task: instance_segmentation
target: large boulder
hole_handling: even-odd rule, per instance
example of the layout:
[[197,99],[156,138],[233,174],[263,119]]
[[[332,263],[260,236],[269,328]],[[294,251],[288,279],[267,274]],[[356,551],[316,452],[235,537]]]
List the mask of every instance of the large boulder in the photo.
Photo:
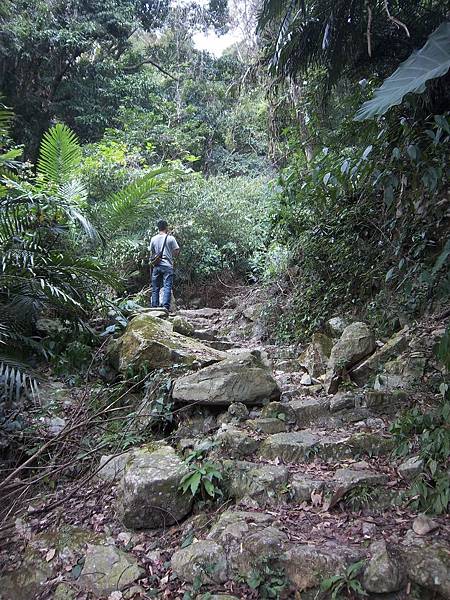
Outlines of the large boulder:
[[228,578],[228,568],[226,556],[223,547],[211,540],[202,540],[195,543],[174,553],[171,560],[171,565],[174,572],[180,580],[191,582],[195,580],[204,583],[220,584],[225,582]]
[[410,531],[406,535],[401,547],[401,552],[405,564],[408,577],[415,583],[433,591],[446,599],[450,599],[450,548],[448,543],[443,540],[439,541],[430,540],[421,536],[417,535]]
[[298,361],[301,366],[306,369],[310,376],[315,378],[319,377],[325,373],[333,345],[332,339],[325,335],[320,333],[314,333],[311,342],[309,345],[302,353],[299,357]]
[[114,340],[111,357],[120,372],[125,372],[130,368],[136,369],[143,367],[150,369],[165,368],[180,363],[190,365],[205,366],[224,359],[228,356],[220,351],[208,347],[198,340],[174,332],[172,324],[168,321],[154,316],[148,312],[137,316],[131,320],[120,340]]
[[381,369],[385,363],[391,360],[405,350],[407,347],[410,335],[409,334],[408,328],[404,328],[392,337],[378,350],[363,362],[355,367],[350,373],[351,379],[361,386],[368,382],[369,380],[374,379],[376,375]]
[[374,352],[376,348],[374,334],[364,322],[356,322],[346,327],[337,343],[333,346],[328,363],[326,376],[328,393],[336,393],[341,375],[344,371],[349,369]]
[[170,446],[162,446],[158,448],[143,447],[133,453],[126,465],[120,488],[119,499],[119,512],[124,525],[132,529],[153,528],[162,527],[176,522],[191,512],[192,498],[186,494],[182,494],[179,489],[182,478],[188,473],[188,469]]
[[189,375],[179,378],[175,383],[173,391],[173,399],[179,402],[222,406],[227,406],[234,402],[241,402],[248,405],[260,404],[265,400],[279,399],[280,390],[269,369],[259,359],[249,352],[245,352],[228,358]]
[[398,560],[388,549],[384,540],[380,540],[372,544],[370,548],[371,557],[365,568],[363,576],[363,584],[365,589],[369,592],[379,594],[383,594],[398,591],[406,584],[406,576],[403,565],[400,564]]
[[119,590],[127,586],[140,577],[144,575],[144,570],[139,567],[136,560],[132,555],[128,554],[112,545],[93,545],[89,544],[86,551],[84,565],[77,584],[99,596],[105,596],[114,591]]

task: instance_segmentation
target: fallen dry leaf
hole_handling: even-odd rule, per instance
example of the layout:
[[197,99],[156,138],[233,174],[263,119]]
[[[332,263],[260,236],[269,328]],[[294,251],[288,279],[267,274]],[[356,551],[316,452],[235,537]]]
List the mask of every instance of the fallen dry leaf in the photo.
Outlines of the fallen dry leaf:
[[45,559],[48,562],[50,562],[54,557],[56,553],[56,549],[55,548],[50,548],[46,554]]

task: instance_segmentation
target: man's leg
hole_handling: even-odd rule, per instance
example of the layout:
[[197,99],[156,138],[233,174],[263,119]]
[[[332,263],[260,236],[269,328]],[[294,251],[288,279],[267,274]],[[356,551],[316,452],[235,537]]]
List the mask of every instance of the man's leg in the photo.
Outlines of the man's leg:
[[162,273],[158,267],[154,267],[152,272],[152,276],[151,280],[152,290],[151,306],[155,308],[159,306],[159,293],[161,285],[161,277]]
[[164,289],[163,300],[163,307],[169,311],[170,309],[171,295],[173,283],[173,267],[164,267],[163,276],[163,285]]

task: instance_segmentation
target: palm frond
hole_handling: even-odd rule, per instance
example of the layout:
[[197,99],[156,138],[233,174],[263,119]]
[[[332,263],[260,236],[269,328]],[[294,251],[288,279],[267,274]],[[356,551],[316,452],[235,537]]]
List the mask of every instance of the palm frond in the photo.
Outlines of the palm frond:
[[40,152],[37,167],[37,174],[46,182],[53,183],[59,185],[64,184],[72,178],[76,169],[79,167],[81,159],[81,149],[76,136],[69,127],[63,124],[57,124],[44,134],[40,147]]
[[167,171],[167,169],[158,169],[143,176],[116,193],[111,195],[98,209],[97,218],[101,220],[110,236],[125,231],[133,226],[141,219],[149,205],[151,199],[161,195],[167,193],[167,183],[158,177]]
[[22,396],[29,398],[37,396],[39,377],[26,362],[22,361],[0,353],[0,401],[10,405],[15,401],[18,402]]
[[8,129],[13,118],[14,114],[11,109],[6,106],[2,101],[2,97],[0,95],[0,135],[3,135],[7,133]]

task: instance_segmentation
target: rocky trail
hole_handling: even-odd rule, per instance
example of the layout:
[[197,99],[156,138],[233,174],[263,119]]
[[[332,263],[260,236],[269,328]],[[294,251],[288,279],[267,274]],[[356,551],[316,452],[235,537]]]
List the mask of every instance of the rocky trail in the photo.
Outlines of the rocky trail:
[[[427,405],[442,373],[433,357],[433,347],[444,326],[438,319],[400,330],[392,339],[378,342],[366,324],[330,320],[327,335],[318,332],[306,348],[272,346],[262,343],[254,305],[222,309],[180,310],[174,318],[151,310],[134,316],[122,337],[111,344],[110,361],[121,374],[143,366],[171,374],[170,408],[177,417],[172,429],[152,442],[133,447],[115,455],[103,455],[94,478],[68,498],[66,503],[38,518],[18,522],[15,535],[21,541],[1,554],[9,572],[0,579],[0,597],[4,600],[27,598],[107,598],[111,600],[149,598],[220,600],[267,598],[303,599],[368,597],[380,600],[450,598],[450,525],[446,517],[429,517],[411,509],[410,484],[422,468],[420,457],[396,458],[390,424],[414,401]],[[160,398],[152,387],[139,402],[136,419],[150,427],[160,413]]]

